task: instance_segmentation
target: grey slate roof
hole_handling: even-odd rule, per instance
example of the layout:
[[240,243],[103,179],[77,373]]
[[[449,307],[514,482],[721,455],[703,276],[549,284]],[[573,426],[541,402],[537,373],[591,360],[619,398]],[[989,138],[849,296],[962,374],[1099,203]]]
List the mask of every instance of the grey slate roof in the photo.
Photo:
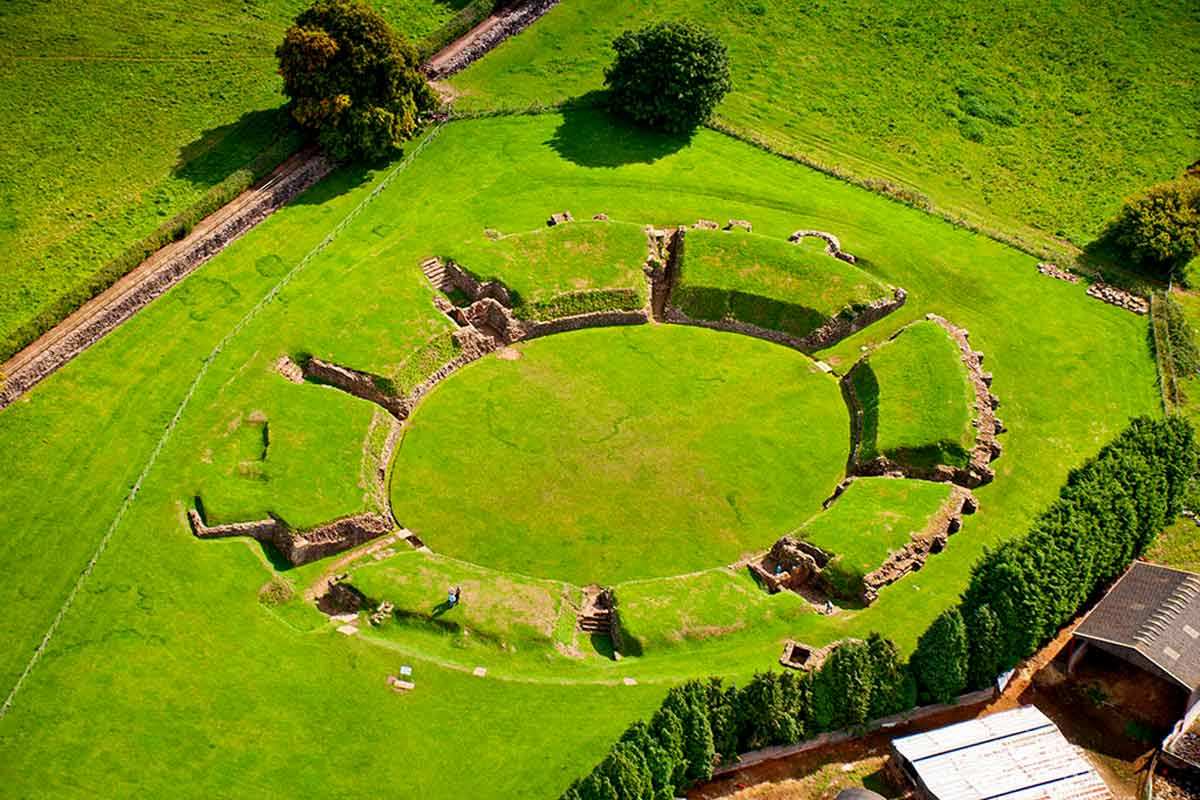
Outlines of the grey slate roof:
[[1200,687],[1200,575],[1138,561],[1128,570],[1084,619],[1075,631],[1076,637],[1139,654],[1190,691]]

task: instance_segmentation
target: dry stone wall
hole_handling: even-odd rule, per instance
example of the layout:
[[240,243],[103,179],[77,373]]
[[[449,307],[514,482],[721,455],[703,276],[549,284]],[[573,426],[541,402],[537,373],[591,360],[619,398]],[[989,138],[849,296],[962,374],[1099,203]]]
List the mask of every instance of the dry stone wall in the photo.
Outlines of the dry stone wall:
[[1055,264],[1047,262],[1040,262],[1037,266],[1038,272],[1049,277],[1071,283],[1078,283],[1079,277],[1068,270],[1059,267]]
[[[50,331],[9,362],[7,379],[0,391],[0,409],[4,408],[41,381],[126,321],[276,210],[332,171],[333,163],[321,155],[310,155],[300,160],[286,172],[274,176],[263,186],[251,190],[252,201],[236,209],[230,217],[205,234],[184,239],[176,253],[79,325],[64,331],[61,326]],[[29,359],[22,358],[27,351],[35,353]]]
[[485,24],[482,31],[462,47],[454,51],[449,58],[436,59],[424,68],[430,79],[443,79],[461,71],[507,39],[522,31],[558,4],[559,0],[527,0],[501,12]]
[[1147,315],[1150,310],[1149,302],[1145,298],[1108,284],[1098,281],[1089,286],[1086,291],[1086,295],[1140,315]]

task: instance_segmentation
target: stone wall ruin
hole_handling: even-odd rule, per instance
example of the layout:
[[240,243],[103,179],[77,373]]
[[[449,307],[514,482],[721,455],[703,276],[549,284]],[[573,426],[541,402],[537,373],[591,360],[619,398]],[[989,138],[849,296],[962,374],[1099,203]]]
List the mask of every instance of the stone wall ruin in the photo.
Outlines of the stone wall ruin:
[[340,518],[313,528],[304,530],[293,530],[280,519],[273,517],[257,521],[207,526],[196,509],[189,509],[188,518],[194,534],[197,538],[206,539],[234,537],[248,537],[272,546],[294,565],[302,565],[354,547],[390,532],[394,528],[391,520],[382,514],[371,512]]
[[830,233],[817,230],[798,230],[789,236],[788,241],[799,245],[805,237],[817,238],[825,242],[825,254],[854,265],[857,260],[855,256],[842,250],[839,238]]
[[[857,597],[848,597],[868,605],[876,600],[881,589],[922,568],[928,557],[944,550],[949,537],[961,529],[963,515],[975,513],[979,504],[970,490],[956,485],[947,499],[929,520],[921,531],[913,534],[908,542],[898,550],[891,552],[883,564],[863,577]],[[828,580],[824,571],[837,557],[803,539],[788,535],[777,540],[768,553],[747,563],[748,570],[771,595],[784,589],[803,594],[808,588],[829,595],[837,595],[834,581]]]

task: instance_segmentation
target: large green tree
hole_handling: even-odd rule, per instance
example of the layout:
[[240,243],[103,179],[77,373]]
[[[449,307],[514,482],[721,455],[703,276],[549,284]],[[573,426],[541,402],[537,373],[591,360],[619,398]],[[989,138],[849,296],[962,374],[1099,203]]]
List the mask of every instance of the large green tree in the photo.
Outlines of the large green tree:
[[613,41],[616,59],[604,74],[612,108],[640,123],[674,133],[688,132],[704,122],[732,87],[726,47],[715,34],[703,27],[689,22],[660,22],[635,31],[625,31]]
[[436,106],[435,98],[419,68],[419,60],[414,48],[373,9],[359,0],[319,0],[298,16],[276,51],[285,92],[291,99],[291,114],[335,158],[378,158],[394,155],[419,129],[421,114]]

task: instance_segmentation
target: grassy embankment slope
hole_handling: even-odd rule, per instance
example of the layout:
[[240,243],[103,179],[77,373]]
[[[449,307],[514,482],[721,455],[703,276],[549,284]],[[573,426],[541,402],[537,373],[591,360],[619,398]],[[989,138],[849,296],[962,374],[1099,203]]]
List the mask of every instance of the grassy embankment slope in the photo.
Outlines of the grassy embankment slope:
[[[818,643],[878,628],[908,649],[924,626],[956,596],[981,548],[1017,533],[1051,499],[1068,470],[1113,437],[1131,415],[1155,412],[1157,399],[1144,319],[1086,298],[1080,288],[1039,277],[1030,257],[705,131],[686,144],[609,126],[601,117],[574,114],[453,123],[317,257],[304,255],[368,193],[380,176],[343,172],[267,222],[127,325],[0,415],[0,519],[4,533],[0,674],[10,687],[99,543],[108,545],[0,728],[0,761],[6,788],[16,795],[128,794],[209,796],[261,789],[280,794],[350,793],[390,786],[424,796],[552,796],[599,758],[626,723],[653,707],[667,683],[688,675],[718,673],[739,677],[773,664],[785,635]],[[624,221],[686,222],[699,218],[749,218],[763,234],[782,238],[799,226],[830,229],[884,281],[910,290],[910,301],[898,313],[821,356],[839,364],[931,310],[966,326],[989,360],[1009,428],[996,482],[980,490],[981,509],[943,554],[863,611],[826,617],[758,595],[743,605],[705,604],[695,609],[691,637],[638,659],[553,662],[495,648],[464,651],[452,640],[372,634],[343,638],[309,615],[282,615],[258,602],[255,592],[270,579],[309,580],[318,569],[276,572],[259,548],[242,541],[198,542],[188,533],[182,512],[201,483],[213,503],[236,496],[231,481],[254,482],[239,502],[239,516],[273,507],[288,517],[320,519],[362,508],[361,457],[369,406],[324,387],[286,385],[270,366],[281,353],[306,351],[383,373],[395,369],[425,340],[448,329],[416,264],[461,239],[463,229],[529,230],[564,206],[580,217],[603,210]],[[213,478],[202,458],[238,415],[258,411],[270,420],[272,438],[321,424],[320,441],[266,455],[270,483],[235,474]],[[744,576],[705,572],[706,588],[676,578],[637,584],[657,596],[676,592],[675,615]],[[119,524],[113,518],[164,433],[202,362],[225,335],[236,330],[210,365]],[[402,662],[416,666],[417,692],[398,698],[382,682]],[[234,326],[290,269],[305,264],[249,324]],[[445,746],[447,720],[487,719]],[[750,395],[772,376],[762,374],[745,389]],[[483,680],[468,673],[476,664],[489,668]],[[599,169],[581,153],[616,165]]]
[[774,238],[734,231],[693,230],[687,233],[678,283],[672,294],[671,302],[693,318],[712,321],[730,318],[801,338],[840,314],[851,314],[872,301],[891,298],[891,291],[871,273],[825,254],[817,240],[805,239],[799,246],[779,237]]
[[922,320],[911,325],[895,339],[873,350],[855,370],[852,377],[856,396],[863,412],[862,437],[857,458],[861,463],[883,456],[899,463],[925,467],[941,464],[960,467],[967,465],[976,434],[971,422],[975,397],[957,346],[946,330],[936,323]]
[[[0,124],[8,133],[0,143],[0,362],[77,306],[106,264],[185,210],[240,171],[263,175],[299,147],[284,113],[273,51],[291,20],[307,3],[303,0],[214,0],[200,4],[141,2],[133,14],[127,4],[108,0],[86,3],[13,1],[0,6]],[[418,39],[447,21],[466,0],[395,0],[377,4],[398,30]]]

